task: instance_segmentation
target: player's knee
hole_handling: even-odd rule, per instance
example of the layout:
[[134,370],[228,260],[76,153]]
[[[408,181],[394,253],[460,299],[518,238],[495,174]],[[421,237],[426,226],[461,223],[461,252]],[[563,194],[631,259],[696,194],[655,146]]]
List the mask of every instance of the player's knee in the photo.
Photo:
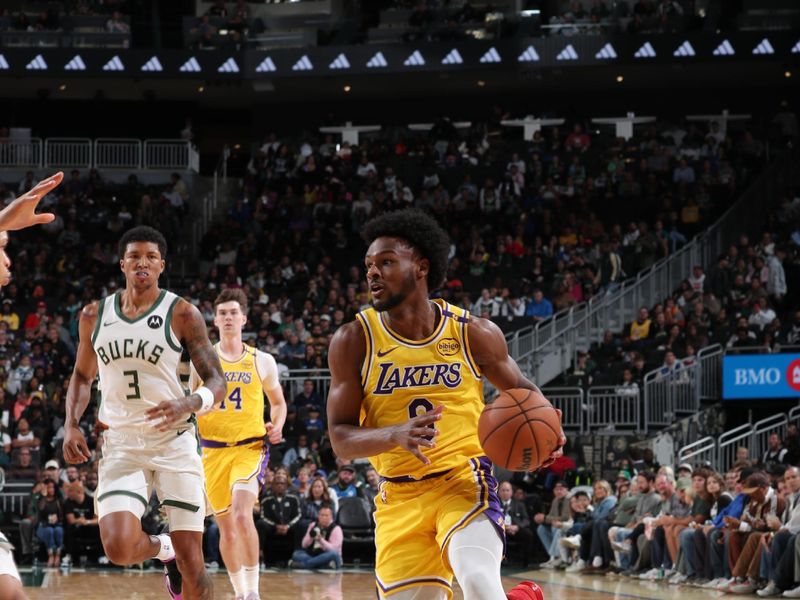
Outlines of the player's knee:
[[133,563],[134,552],[135,548],[132,547],[129,541],[119,536],[116,536],[102,539],[104,551],[109,561],[117,565],[123,566],[128,565]]
[[246,509],[234,508],[232,515],[232,519],[238,532],[243,532],[252,527],[254,528],[254,522],[252,509],[248,507]]
[[465,598],[492,598],[495,588],[482,571],[468,572],[459,574],[458,581],[463,591]]

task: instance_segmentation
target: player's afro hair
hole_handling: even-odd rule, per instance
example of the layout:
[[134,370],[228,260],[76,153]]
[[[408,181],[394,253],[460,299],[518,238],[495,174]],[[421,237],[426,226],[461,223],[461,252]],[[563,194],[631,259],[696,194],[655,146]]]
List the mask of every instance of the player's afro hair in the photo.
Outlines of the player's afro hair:
[[425,212],[415,209],[405,209],[385,213],[367,222],[362,229],[362,237],[369,246],[377,237],[395,237],[403,239],[419,252],[421,256],[429,261],[430,265],[427,281],[429,293],[438,289],[445,283],[447,273],[450,242],[448,235],[440,226],[434,218]]
[[167,249],[167,242],[164,236],[157,230],[148,226],[137,226],[125,232],[119,241],[118,247],[119,257],[123,259],[128,244],[136,242],[149,242],[157,245],[162,259],[166,259]]

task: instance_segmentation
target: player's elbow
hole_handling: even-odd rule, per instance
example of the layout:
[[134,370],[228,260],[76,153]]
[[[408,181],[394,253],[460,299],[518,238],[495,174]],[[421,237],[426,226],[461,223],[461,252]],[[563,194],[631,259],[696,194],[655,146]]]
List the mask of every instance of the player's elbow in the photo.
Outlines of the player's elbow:
[[346,433],[342,431],[342,427],[339,425],[330,425],[329,429],[331,445],[333,452],[338,458],[347,459],[354,459],[359,457],[353,450],[347,442],[346,437]]

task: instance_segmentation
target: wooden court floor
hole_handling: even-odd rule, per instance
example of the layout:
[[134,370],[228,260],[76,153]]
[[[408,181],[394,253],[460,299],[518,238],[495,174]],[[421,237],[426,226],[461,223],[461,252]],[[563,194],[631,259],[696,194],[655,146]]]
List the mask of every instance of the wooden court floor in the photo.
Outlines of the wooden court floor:
[[[562,572],[536,571],[504,576],[505,588],[509,589],[522,579],[532,579],[542,585],[546,600],[610,600],[615,599],[672,600],[679,594],[682,600],[711,600],[720,597],[719,593],[684,587],[679,588],[652,582],[640,582],[635,580],[566,574]],[[167,595],[163,587],[162,576],[156,571],[73,571],[66,573],[46,571],[42,586],[24,588],[32,600],[166,600]],[[299,571],[265,572],[261,574],[261,597],[266,600],[375,600],[374,578],[368,570],[359,572],[317,573]],[[216,599],[233,599],[232,589],[224,570],[212,573]],[[462,600],[461,592],[456,588],[455,599]]]

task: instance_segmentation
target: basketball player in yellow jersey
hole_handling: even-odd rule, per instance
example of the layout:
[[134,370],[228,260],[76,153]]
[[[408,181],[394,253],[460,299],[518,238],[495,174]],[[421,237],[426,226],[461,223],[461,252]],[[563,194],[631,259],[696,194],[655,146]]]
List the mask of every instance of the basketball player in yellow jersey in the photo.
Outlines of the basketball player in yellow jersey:
[[[220,341],[216,348],[227,382],[227,397],[218,408],[199,416],[198,421],[208,497],[216,516],[220,532],[220,549],[237,599],[258,600],[259,541],[253,518],[253,508],[265,476],[269,455],[266,437],[273,444],[280,443],[287,410],[282,389],[279,382],[276,362],[270,355],[242,343],[242,328],[246,322],[247,296],[239,289],[226,289],[216,298],[214,323],[220,332]],[[264,392],[270,400],[270,423],[264,424]],[[201,384],[192,370],[192,389]]]
[[[507,598],[501,583],[500,566],[504,549],[504,523],[490,461],[485,457],[477,436],[477,423],[484,405],[481,376],[485,376],[500,390],[517,388],[536,389],[509,356],[504,336],[496,325],[440,300],[429,301],[429,292],[443,285],[448,265],[449,239],[431,216],[414,209],[383,214],[366,224],[362,233],[369,246],[365,260],[373,307],[359,313],[357,320],[338,329],[330,345],[329,359],[332,381],[328,399],[329,428],[334,452],[342,458],[368,457],[383,479],[376,503],[376,578],[380,598],[427,600],[450,598],[453,574],[457,579],[467,600],[499,600]],[[510,592],[509,598],[537,598],[535,583],[525,582]]]

